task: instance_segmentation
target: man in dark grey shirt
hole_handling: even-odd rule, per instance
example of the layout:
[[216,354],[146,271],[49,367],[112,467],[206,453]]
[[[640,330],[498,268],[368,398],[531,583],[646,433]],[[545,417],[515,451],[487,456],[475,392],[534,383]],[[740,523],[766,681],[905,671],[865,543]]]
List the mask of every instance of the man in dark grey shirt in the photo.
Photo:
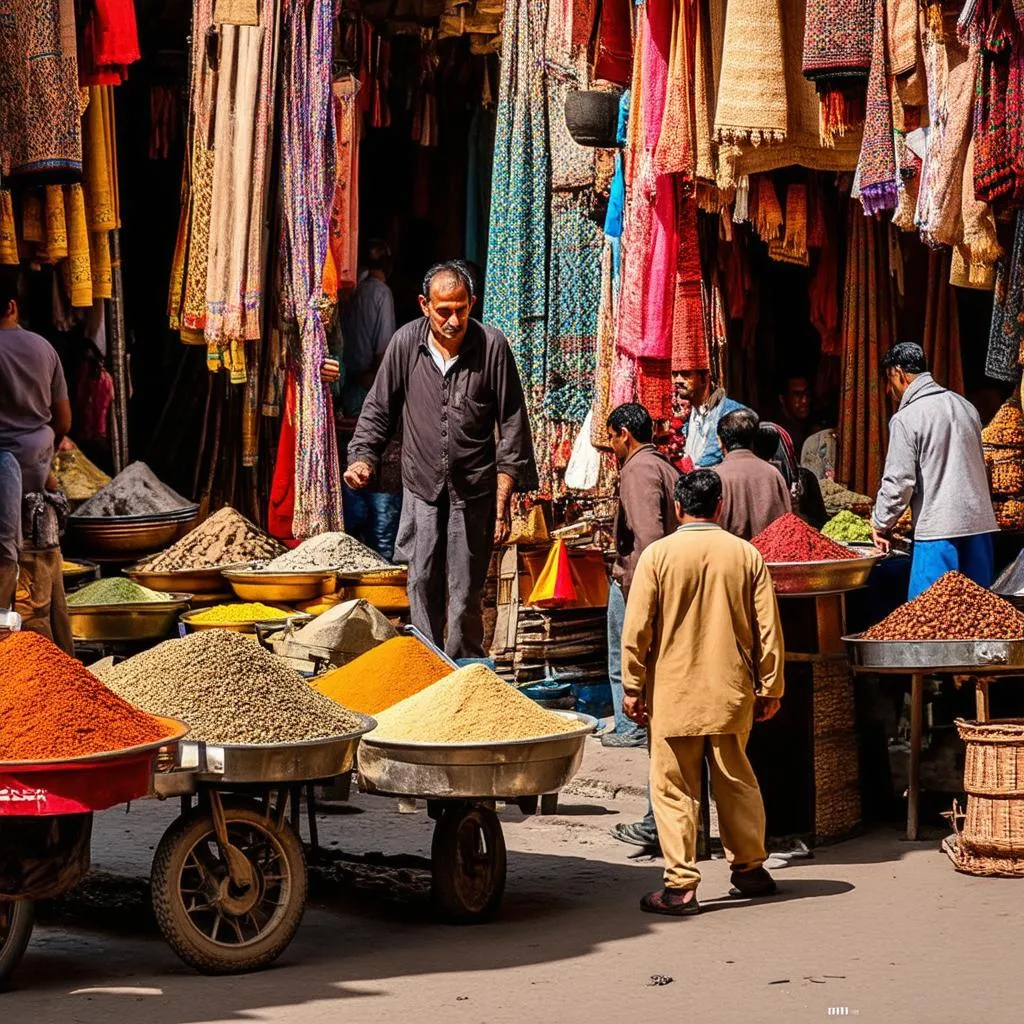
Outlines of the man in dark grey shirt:
[[402,474],[404,493],[400,543],[409,563],[409,597],[412,622],[453,658],[483,657],[482,597],[492,546],[508,539],[511,491],[536,488],[537,474],[522,385],[509,344],[501,333],[470,318],[474,294],[472,275],[460,260],[434,266],[425,276],[420,303],[424,318],[400,328],[389,345],[350,442],[345,482],[352,488],[366,487],[379,470],[380,457],[400,421],[403,428]]

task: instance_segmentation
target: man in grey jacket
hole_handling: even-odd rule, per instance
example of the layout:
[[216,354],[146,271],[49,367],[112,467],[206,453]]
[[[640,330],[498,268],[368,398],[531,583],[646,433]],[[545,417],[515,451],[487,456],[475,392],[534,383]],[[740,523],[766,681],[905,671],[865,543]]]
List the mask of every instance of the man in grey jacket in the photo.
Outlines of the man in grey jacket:
[[948,571],[958,570],[983,586],[990,586],[994,572],[992,535],[998,528],[992,506],[982,446],[980,418],[975,408],[964,398],[939,386],[928,372],[924,350],[916,343],[899,343],[881,359],[889,394],[898,407],[890,422],[890,438],[883,477],[872,516],[872,528],[876,544],[888,551],[888,534],[908,506],[912,509],[914,538],[909,595],[913,599]]

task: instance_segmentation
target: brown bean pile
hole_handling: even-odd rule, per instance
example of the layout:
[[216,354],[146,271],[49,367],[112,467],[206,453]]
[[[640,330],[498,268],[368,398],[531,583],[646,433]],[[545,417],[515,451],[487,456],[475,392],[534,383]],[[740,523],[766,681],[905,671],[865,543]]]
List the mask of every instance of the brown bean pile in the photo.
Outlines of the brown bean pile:
[[863,634],[863,639],[889,641],[940,640],[1024,639],[1024,615],[1008,602],[975,583],[959,572],[948,572],[922,594],[899,608]]

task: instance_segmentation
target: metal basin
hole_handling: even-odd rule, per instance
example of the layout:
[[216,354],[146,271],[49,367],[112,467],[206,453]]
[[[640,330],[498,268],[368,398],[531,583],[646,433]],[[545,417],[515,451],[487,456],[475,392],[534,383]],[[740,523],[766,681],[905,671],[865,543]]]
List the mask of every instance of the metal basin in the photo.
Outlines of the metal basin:
[[861,634],[844,637],[850,662],[853,667],[880,673],[903,674],[926,671],[941,672],[996,674],[1024,673],[1024,640],[906,641],[875,641],[862,639]]
[[125,570],[125,574],[141,585],[159,591],[180,591],[192,593],[196,595],[222,592],[225,586],[222,576],[223,570],[237,567],[237,562],[232,564],[213,568],[169,571],[150,571],[143,565],[137,565]]
[[377,726],[373,717],[359,714],[360,727],[351,733],[287,744],[217,744],[187,740],[179,744],[179,769],[194,770],[195,781],[220,784],[265,783],[286,783],[331,778],[351,770],[359,738]]
[[192,512],[188,518],[157,517],[129,519],[125,518],[89,518],[70,516],[68,520],[69,543],[74,549],[102,555],[140,555],[156,551],[168,546],[190,529],[197,513]]
[[841,593],[864,586],[874,566],[886,556],[879,553],[862,558],[807,562],[767,563],[776,593],[787,596],[800,596]]
[[178,616],[188,605],[193,597],[187,593],[172,593],[170,601],[115,605],[68,606],[68,611],[73,639],[84,641],[125,641],[159,639],[164,637],[175,627]]
[[555,792],[564,787],[576,773],[582,760],[586,738],[597,726],[596,718],[573,712],[553,712],[581,723],[577,730],[537,739],[457,745],[377,740],[372,734],[362,740],[359,753],[359,785],[367,792],[385,795],[433,798],[515,798]]
[[291,610],[281,609],[284,613],[280,619],[251,621],[229,622],[197,622],[194,616],[207,609],[200,609],[187,612],[180,616],[180,621],[185,627],[187,632],[199,632],[207,630],[220,629],[243,633],[253,634],[257,632],[257,626],[283,628],[294,614]]
[[314,572],[278,573],[273,574],[236,569],[223,571],[223,575],[228,581],[237,596],[242,600],[275,603],[293,604],[298,601],[310,600],[331,593],[336,589],[337,575],[334,571],[327,570]]

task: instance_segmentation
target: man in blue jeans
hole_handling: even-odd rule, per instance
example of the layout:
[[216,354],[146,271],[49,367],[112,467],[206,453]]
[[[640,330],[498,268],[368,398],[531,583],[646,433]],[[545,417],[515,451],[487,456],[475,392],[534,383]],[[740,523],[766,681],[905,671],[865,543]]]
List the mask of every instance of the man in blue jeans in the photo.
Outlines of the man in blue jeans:
[[[653,447],[653,419],[642,405],[627,402],[613,410],[606,423],[608,440],[620,466],[619,505],[615,527],[616,551],[608,602],[608,662],[615,720],[615,730],[600,737],[602,744],[611,747],[648,747],[646,730],[635,725],[623,713],[623,691],[621,667],[621,638],[628,591],[641,553],[651,544],[673,533],[679,525],[674,502],[674,487],[680,473]],[[657,833],[651,806],[641,823],[618,825],[613,831],[615,837],[630,844],[648,848],[657,846]]]

